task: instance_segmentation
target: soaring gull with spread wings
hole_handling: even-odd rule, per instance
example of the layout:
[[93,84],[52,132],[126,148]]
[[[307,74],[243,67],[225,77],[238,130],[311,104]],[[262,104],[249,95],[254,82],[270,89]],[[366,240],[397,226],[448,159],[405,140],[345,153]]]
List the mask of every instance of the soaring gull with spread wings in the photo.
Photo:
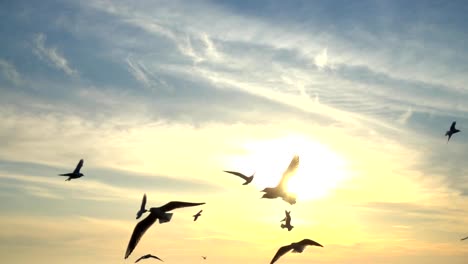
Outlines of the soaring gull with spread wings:
[[171,220],[173,213],[166,213],[175,209],[187,207],[198,206],[206,203],[195,203],[175,201],[172,201],[160,207],[153,207],[149,209],[150,213],[147,217],[140,221],[135,227],[132,234],[127,247],[125,255],[125,260],[129,256],[137,245],[141,238],[148,229],[159,219],[160,224],[168,222]]

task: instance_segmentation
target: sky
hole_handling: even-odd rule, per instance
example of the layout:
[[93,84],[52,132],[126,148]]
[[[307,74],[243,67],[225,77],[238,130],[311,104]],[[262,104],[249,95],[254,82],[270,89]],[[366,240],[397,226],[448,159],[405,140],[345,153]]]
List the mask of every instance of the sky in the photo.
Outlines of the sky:
[[[131,263],[144,254],[153,253],[168,263],[269,263],[279,247],[307,238],[320,242],[324,248],[309,247],[301,254],[286,254],[276,263],[359,264],[465,264],[468,260],[468,242],[459,240],[468,235],[468,166],[465,158],[468,152],[468,63],[467,1],[298,1],[260,0],[256,1],[58,0],[28,1],[1,1],[0,6],[0,198],[0,254],[4,263]],[[206,202],[204,206],[175,210],[171,223],[156,224],[149,229],[127,261],[123,259],[127,243],[138,220],[134,219],[144,193],[148,194],[148,207],[158,207],[169,201]],[[288,184],[288,190],[299,197],[293,206],[279,199],[260,199],[262,189],[276,184],[295,153],[301,158],[299,168]],[[68,181],[57,175],[72,171],[82,157],[84,178]],[[246,187],[241,179],[223,172],[228,169],[256,176]],[[279,228],[285,210],[291,210],[293,231]],[[448,142],[444,135],[454,120],[461,131]],[[192,215],[203,209],[202,216],[194,223]]]

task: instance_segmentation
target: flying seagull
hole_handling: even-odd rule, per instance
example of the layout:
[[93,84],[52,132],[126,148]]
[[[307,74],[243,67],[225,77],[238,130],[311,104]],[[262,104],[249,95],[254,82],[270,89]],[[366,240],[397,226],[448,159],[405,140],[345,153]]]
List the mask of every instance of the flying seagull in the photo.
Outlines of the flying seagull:
[[203,210],[200,210],[197,214],[193,215],[194,219],[195,222],[197,220],[200,215],[201,217],[201,214]]
[[148,255],[145,255],[136,260],[135,263],[136,263],[143,259],[153,258],[157,259],[161,261],[163,261],[163,260],[156,256],[150,254],[146,254]]
[[207,258],[207,256],[202,256],[202,257],[205,261]]
[[139,219],[142,215],[143,214],[149,210],[145,209],[147,199],[146,194],[144,194],[141,205],[140,209],[137,213],[136,219]]
[[173,214],[168,212],[179,208],[195,206],[201,205],[206,203],[195,203],[175,201],[172,201],[160,207],[153,207],[149,209],[150,213],[147,217],[140,221],[135,227],[132,234],[127,247],[125,255],[125,259],[127,259],[137,245],[141,238],[148,229],[159,219],[160,224],[168,222],[171,220]]
[[468,237],[464,237],[466,238],[462,238],[461,241],[466,240],[468,239]]
[[72,173],[59,174],[59,176],[68,176],[68,180],[67,178],[66,181],[70,181],[72,179],[76,179],[81,177],[85,175],[81,173],[80,170],[82,167],[84,162],[81,158],[75,169]]
[[302,239],[304,240],[279,248],[277,252],[269,264],[273,264],[275,262],[282,256],[291,250],[292,250],[293,253],[302,253],[304,250],[306,246],[316,246],[323,247],[322,245],[312,240],[308,239]]
[[291,220],[290,211],[286,211],[285,209],[285,214],[286,214],[285,218],[280,222],[285,221],[285,224],[281,224],[281,228],[287,228],[289,232],[290,231],[295,227],[291,225]]
[[274,199],[280,197],[285,201],[291,204],[295,204],[296,203],[296,199],[297,198],[292,195],[287,193],[286,186],[285,186],[290,177],[294,174],[299,164],[299,156],[295,155],[291,161],[288,167],[284,173],[280,181],[276,187],[268,187],[261,191],[266,193],[260,198],[263,198]]
[[245,182],[241,185],[246,185],[250,183],[253,180],[255,173],[250,176],[247,176],[241,173],[233,171],[224,171],[224,172],[232,174],[237,176],[245,180]]
[[453,121],[451,126],[449,130],[445,133],[445,136],[448,136],[447,144],[448,143],[452,135],[461,131],[455,128],[456,122],[457,121]]

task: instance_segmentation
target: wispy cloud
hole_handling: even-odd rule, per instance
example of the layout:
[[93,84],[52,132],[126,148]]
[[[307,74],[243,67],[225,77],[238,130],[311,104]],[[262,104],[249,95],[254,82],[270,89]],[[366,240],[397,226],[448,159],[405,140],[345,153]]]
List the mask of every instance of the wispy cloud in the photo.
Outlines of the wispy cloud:
[[398,119],[397,121],[401,124],[406,124],[407,122],[411,117],[413,113],[412,110],[412,108],[408,108],[408,110],[401,115]]
[[42,33],[39,33],[34,36],[33,42],[34,44],[34,48],[33,52],[40,58],[48,63],[51,63],[55,67],[63,71],[70,76],[78,76],[78,71],[70,67],[69,63],[65,57],[58,52],[56,47],[46,47],[46,35]]
[[21,84],[23,81],[20,74],[19,74],[14,65],[7,61],[2,59],[0,59],[0,71],[5,78],[11,82],[16,85]]

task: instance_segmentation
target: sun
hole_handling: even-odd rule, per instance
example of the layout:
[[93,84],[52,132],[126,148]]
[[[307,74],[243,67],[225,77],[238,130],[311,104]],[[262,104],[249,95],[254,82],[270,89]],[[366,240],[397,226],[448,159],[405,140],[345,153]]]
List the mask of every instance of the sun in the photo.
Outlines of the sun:
[[300,163],[295,175],[291,177],[287,185],[288,192],[295,194],[298,200],[306,200],[322,198],[326,196],[342,182],[347,176],[345,159],[340,156],[326,146],[305,136],[295,135],[288,135],[283,137],[273,139],[253,141],[245,143],[244,146],[247,153],[241,160],[234,162],[244,168],[248,168],[247,174],[255,172],[255,176],[252,184],[259,189],[275,186],[279,181],[283,173],[288,166],[292,158],[296,153],[300,158]]

